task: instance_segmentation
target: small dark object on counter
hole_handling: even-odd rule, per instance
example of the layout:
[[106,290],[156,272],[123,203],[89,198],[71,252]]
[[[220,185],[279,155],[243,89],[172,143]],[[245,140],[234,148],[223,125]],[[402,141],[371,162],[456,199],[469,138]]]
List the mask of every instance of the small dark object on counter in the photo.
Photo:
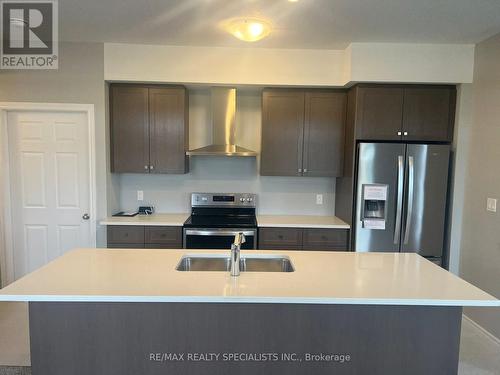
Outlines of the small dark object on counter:
[[140,206],[139,209],[138,213],[141,215],[152,215],[154,212],[154,206]]
[[114,217],[133,217],[137,215],[139,213],[137,212],[127,212],[121,211],[117,213],[112,215]]

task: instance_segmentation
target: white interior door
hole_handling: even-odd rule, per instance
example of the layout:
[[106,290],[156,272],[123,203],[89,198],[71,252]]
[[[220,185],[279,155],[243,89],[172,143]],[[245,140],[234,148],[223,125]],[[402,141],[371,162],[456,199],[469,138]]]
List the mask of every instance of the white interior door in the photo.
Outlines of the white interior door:
[[90,247],[92,243],[91,222],[88,218],[90,205],[89,133],[86,113],[70,112],[8,112],[7,120],[11,198],[13,262],[15,280],[34,270],[75,247]]

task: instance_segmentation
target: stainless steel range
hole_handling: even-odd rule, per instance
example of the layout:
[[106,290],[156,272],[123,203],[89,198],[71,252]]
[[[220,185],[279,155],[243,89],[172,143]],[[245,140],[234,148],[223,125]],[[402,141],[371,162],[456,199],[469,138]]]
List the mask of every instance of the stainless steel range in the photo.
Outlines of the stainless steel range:
[[243,233],[247,241],[242,245],[241,249],[257,249],[256,195],[248,193],[192,193],[191,198],[191,215],[184,224],[183,231],[183,247],[189,249],[230,249],[236,234]]

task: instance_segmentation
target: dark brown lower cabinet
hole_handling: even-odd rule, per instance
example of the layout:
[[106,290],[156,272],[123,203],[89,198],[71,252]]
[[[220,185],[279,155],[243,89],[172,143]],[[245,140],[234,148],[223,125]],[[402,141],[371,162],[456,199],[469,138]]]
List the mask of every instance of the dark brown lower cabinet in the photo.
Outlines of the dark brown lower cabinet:
[[108,244],[118,245],[125,244],[131,244],[144,245],[144,226],[138,226],[114,225],[107,227],[107,238]]
[[154,226],[145,227],[145,242],[146,248],[182,248],[182,227],[174,227]]
[[259,243],[258,248],[264,250],[297,250],[330,251],[348,251],[349,247],[348,243],[349,233],[349,229],[333,229],[311,228],[287,228],[272,227],[268,228],[259,228]]
[[138,243],[109,243],[108,241],[107,248],[113,249],[111,248],[129,248],[134,249],[138,248],[140,249],[145,247],[144,243],[136,244]]
[[304,229],[303,238],[303,250],[317,250],[345,251],[349,249],[348,246],[349,230],[345,229]]
[[107,226],[107,233],[108,238],[107,247],[109,248],[143,248],[176,249],[182,248],[182,227],[158,226],[133,226],[116,225],[112,226]]
[[258,245],[259,249],[277,250],[281,250],[285,249],[290,250],[302,250],[302,239],[303,233],[302,229],[298,228],[259,228]]

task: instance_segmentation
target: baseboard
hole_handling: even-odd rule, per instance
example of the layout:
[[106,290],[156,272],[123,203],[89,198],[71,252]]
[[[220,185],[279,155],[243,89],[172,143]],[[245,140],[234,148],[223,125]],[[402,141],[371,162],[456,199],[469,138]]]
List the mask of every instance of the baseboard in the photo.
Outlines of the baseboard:
[[31,367],[21,366],[0,366],[0,375],[31,375]]
[[463,313],[463,318],[469,322],[479,330],[485,335],[498,345],[500,346],[500,338],[497,337],[490,332],[482,326],[475,321],[471,319],[471,318],[464,314]]

